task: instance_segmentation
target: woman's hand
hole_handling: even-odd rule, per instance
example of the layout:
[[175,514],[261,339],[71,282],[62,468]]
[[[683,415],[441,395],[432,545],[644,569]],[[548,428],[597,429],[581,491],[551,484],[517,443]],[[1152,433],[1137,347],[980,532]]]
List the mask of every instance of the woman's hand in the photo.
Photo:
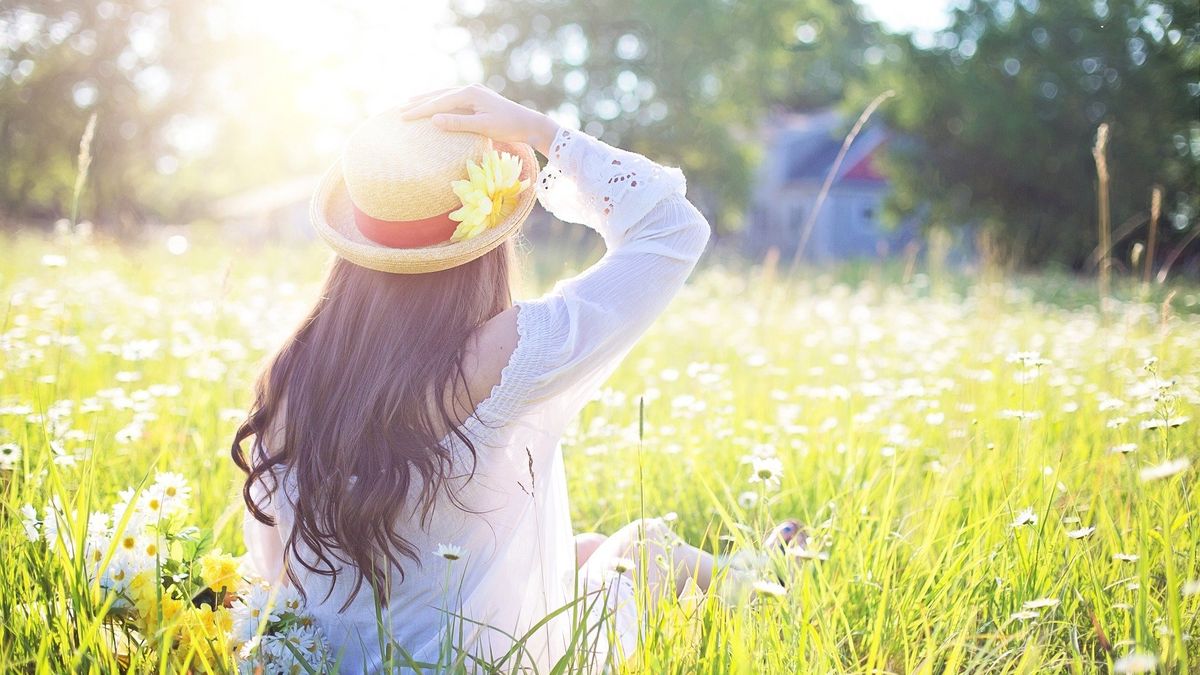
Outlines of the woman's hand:
[[502,142],[525,142],[544,155],[549,155],[549,147],[558,131],[558,125],[546,115],[509,100],[481,85],[477,85],[441,90],[415,97],[400,107],[404,118],[409,120],[430,117],[435,125],[445,130],[477,133]]

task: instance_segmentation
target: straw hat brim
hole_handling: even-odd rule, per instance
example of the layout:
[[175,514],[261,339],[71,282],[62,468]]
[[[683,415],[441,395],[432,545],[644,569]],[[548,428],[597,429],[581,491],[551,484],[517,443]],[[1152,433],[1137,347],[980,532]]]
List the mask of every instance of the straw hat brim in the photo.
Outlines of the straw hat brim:
[[503,221],[466,240],[416,248],[390,248],[366,238],[355,225],[353,207],[343,176],[340,159],[334,163],[322,177],[311,203],[310,218],[317,233],[339,256],[356,265],[379,271],[400,274],[416,274],[440,271],[458,266],[480,257],[499,246],[519,229],[531,211],[536,200],[535,182],[539,169],[535,153],[528,144],[494,142],[495,149],[517,155],[522,163],[521,179],[528,180],[528,187],[519,194],[515,208]]

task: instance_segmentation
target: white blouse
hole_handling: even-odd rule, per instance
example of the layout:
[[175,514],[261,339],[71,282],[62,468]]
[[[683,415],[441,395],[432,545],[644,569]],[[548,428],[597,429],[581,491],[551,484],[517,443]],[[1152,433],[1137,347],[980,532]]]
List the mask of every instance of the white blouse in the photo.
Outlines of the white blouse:
[[[596,623],[602,608],[596,590],[608,600],[630,596],[628,580],[613,574],[579,581],[560,443],[564,429],[680,289],[708,243],[708,222],[685,198],[685,179],[679,169],[660,166],[640,155],[612,147],[581,132],[563,129],[558,132],[536,186],[540,203],[560,220],[588,225],[602,236],[607,250],[603,257],[580,275],[560,281],[541,298],[516,301],[518,341],[499,382],[462,427],[474,440],[478,455],[474,478],[455,481],[451,487],[474,514],[465,512],[442,498],[434,508],[429,527],[421,529],[417,517],[398,526],[423,557],[420,565],[405,561],[405,579],[391,582],[388,606],[378,608],[368,584],[339,612],[352,590],[353,574],[339,574],[334,581],[292,564],[308,596],[309,607],[342,660],[341,673],[373,672],[382,668],[382,641],[391,640],[418,663],[434,663],[449,640],[458,649],[493,663],[514,649],[514,637],[527,636],[519,654],[511,654],[502,669],[510,672],[528,666],[545,673],[570,653],[569,642],[576,625]],[[283,546],[295,518],[288,501],[275,494],[270,504],[278,525],[268,528],[247,514],[243,533],[254,571],[268,579],[282,579]],[[608,627],[594,630],[588,638],[596,668],[631,651],[637,643],[638,619],[624,600]],[[451,563],[434,552],[441,543],[464,548],[464,557]],[[461,443],[452,434],[446,438],[455,457],[470,462]],[[556,617],[533,629],[546,616],[566,606]]]

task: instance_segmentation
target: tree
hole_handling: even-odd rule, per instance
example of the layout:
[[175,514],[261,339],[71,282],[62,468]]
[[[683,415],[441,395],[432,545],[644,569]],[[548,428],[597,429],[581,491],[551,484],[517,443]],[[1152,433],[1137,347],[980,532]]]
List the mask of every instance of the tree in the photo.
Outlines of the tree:
[[458,7],[459,23],[470,31],[489,86],[512,98],[547,110],[605,140],[685,168],[695,198],[705,207],[718,230],[734,220],[744,205],[756,157],[753,134],[771,105],[806,108],[832,104],[841,98],[846,81],[863,76],[880,38],[879,28],[861,20],[857,4],[849,0],[756,0],[748,3],[719,0],[617,0],[600,4],[584,0],[524,0]]
[[318,106],[298,106],[296,87],[311,66],[243,27],[228,27],[228,3],[187,0],[15,0],[0,6],[0,216],[46,222],[70,214],[80,137],[92,112],[98,117],[81,212],[103,228],[163,219],[185,222],[208,214],[213,198],[281,177],[318,170],[323,162],[307,140],[314,136],[318,118],[329,114]]
[[973,0],[953,14],[952,23],[927,50],[907,42],[903,59],[882,69],[872,89],[893,86],[900,96],[882,112],[904,138],[894,146],[888,171],[896,186],[892,207],[894,215],[928,206],[934,224],[976,223],[995,230],[1032,264],[1055,261],[1078,267],[1086,265],[1096,244],[1096,175],[1091,150],[1099,123],[1110,123],[1109,163],[1112,174],[1112,220],[1115,226],[1145,217],[1154,183],[1165,186],[1166,236],[1178,240],[1194,220],[1200,200],[1200,6],[1192,0],[1146,2],[1142,0],[1053,0]]
[[91,211],[110,221],[145,209],[142,189],[161,186],[162,169],[169,169],[171,150],[162,132],[181,111],[191,108],[196,91],[189,62],[207,45],[194,9],[198,3],[161,3],[150,0],[121,3],[72,0],[56,2],[36,1],[9,3],[0,12],[0,75],[0,124],[0,207],[10,215],[56,217],[69,213],[79,141],[89,115],[94,112],[98,117],[88,189],[84,198]]

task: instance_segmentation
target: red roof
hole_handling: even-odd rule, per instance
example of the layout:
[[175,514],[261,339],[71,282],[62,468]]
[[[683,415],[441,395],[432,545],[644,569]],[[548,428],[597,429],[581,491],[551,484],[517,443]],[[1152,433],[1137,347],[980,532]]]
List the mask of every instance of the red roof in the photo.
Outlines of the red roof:
[[853,166],[843,174],[841,180],[855,180],[879,182],[887,180],[878,169],[875,159],[878,154],[885,144],[880,144],[873,149]]

